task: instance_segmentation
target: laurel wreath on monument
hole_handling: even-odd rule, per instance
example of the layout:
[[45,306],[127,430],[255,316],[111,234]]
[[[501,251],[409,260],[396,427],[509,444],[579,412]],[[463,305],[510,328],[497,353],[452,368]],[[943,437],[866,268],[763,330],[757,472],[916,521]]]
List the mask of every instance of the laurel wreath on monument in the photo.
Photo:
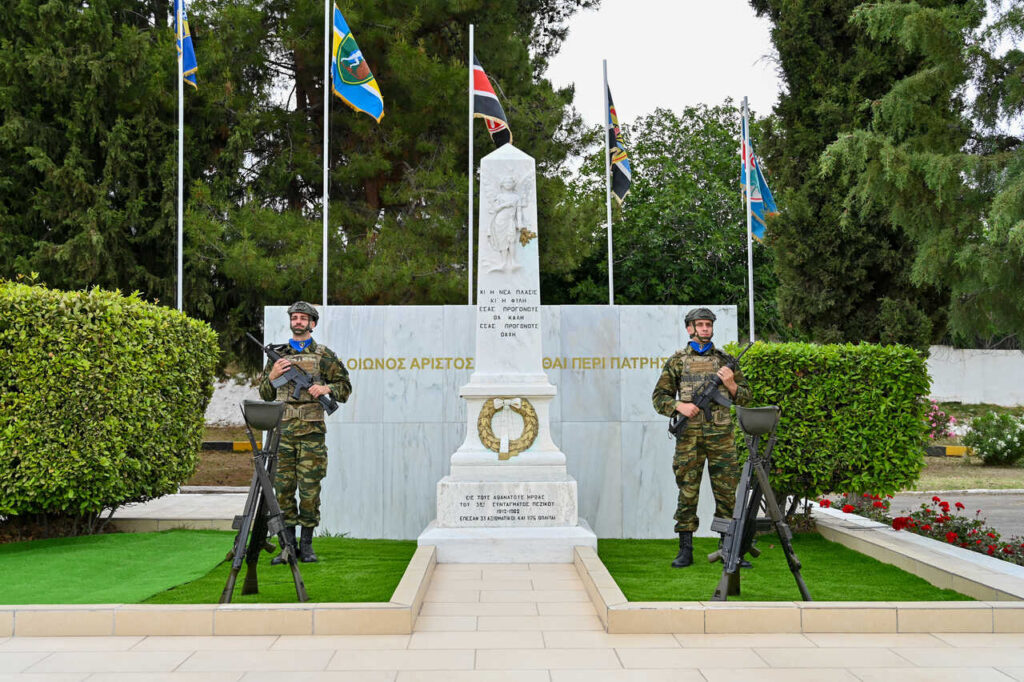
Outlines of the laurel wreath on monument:
[[[510,402],[514,398],[496,396],[486,399],[478,418],[478,434],[481,441],[486,448],[499,454],[499,460],[506,460],[526,450],[532,445],[538,434],[539,423],[536,411],[527,398],[520,398],[521,405],[517,407]],[[518,438],[509,440],[509,452],[504,454],[500,452],[500,440],[493,431],[492,421],[499,408],[495,407],[495,399],[506,401],[507,406],[522,417],[524,425],[522,432]]]

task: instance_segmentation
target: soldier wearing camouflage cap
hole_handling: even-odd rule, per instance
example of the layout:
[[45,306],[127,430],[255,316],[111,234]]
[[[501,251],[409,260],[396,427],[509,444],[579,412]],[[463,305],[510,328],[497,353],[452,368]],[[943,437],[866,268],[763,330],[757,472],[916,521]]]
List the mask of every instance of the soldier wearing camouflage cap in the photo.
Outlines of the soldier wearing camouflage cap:
[[691,338],[687,346],[668,359],[652,394],[654,409],[669,418],[677,411],[688,418],[687,426],[677,439],[673,462],[673,470],[679,490],[677,509],[675,515],[675,531],[679,536],[679,552],[671,566],[683,568],[692,564],[692,534],[698,528],[697,503],[704,465],[707,460],[716,506],[716,516],[726,518],[732,516],[739,476],[739,467],[733,435],[732,417],[729,408],[713,402],[711,410],[712,420],[706,420],[704,415],[689,399],[697,388],[717,374],[732,401],[740,405],[747,405],[752,397],[749,387],[740,370],[734,372],[724,365],[732,358],[711,343],[716,315],[706,307],[689,310],[684,319],[687,331]]
[[[282,422],[275,487],[286,527],[285,531],[295,545],[296,526],[302,525],[301,540],[298,544],[300,561],[315,562],[318,558],[311,547],[314,530],[319,524],[321,480],[326,473],[327,461],[325,413],[317,398],[329,394],[339,402],[346,402],[352,389],[348,373],[342,361],[329,348],[314,341],[311,335],[319,319],[319,313],[312,304],[300,300],[287,309],[292,338],[279,350],[284,357],[274,363],[267,362],[259,388],[260,396],[265,400],[277,400],[287,403]],[[292,399],[293,385],[289,382],[276,389],[270,383],[288,370],[291,365],[296,365],[312,377],[314,385],[300,393],[298,398]],[[279,555],[272,560],[271,564],[282,564],[286,561]],[[296,489],[300,495],[296,506]]]

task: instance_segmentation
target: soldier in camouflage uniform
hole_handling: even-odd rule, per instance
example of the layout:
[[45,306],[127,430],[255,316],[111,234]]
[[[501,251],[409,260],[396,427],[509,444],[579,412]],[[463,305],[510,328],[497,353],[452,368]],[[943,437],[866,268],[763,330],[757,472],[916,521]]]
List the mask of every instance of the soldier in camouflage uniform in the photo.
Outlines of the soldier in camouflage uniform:
[[715,316],[708,308],[697,308],[688,312],[685,318],[686,327],[691,339],[688,345],[668,359],[652,394],[652,402],[657,412],[670,417],[677,411],[688,418],[687,426],[677,439],[673,463],[673,470],[679,490],[675,529],[679,536],[679,552],[672,564],[673,568],[692,565],[692,534],[698,528],[697,503],[704,465],[707,460],[716,507],[716,516],[727,518],[732,516],[739,476],[739,470],[730,409],[714,402],[711,407],[712,420],[708,423],[703,413],[691,402],[686,402],[700,385],[718,375],[733,402],[740,405],[749,404],[751,392],[740,370],[734,372],[724,365],[733,358],[711,344]]
[[[320,503],[321,481],[327,469],[326,428],[323,409],[316,398],[329,394],[339,402],[345,402],[352,391],[349,375],[342,361],[328,348],[313,341],[311,334],[319,319],[316,307],[299,300],[288,309],[292,339],[279,350],[286,357],[266,366],[259,388],[260,396],[265,400],[279,400],[287,403],[282,422],[275,487],[286,526],[285,530],[294,545],[297,525],[302,525],[299,557],[302,562],[314,562],[318,560],[312,548],[313,533],[320,520]],[[296,400],[291,397],[294,387],[290,382],[276,389],[270,382],[282,375],[293,363],[312,377],[314,385],[302,391]],[[283,556],[278,554],[270,563],[285,564]],[[296,488],[300,494],[298,508],[295,499]]]

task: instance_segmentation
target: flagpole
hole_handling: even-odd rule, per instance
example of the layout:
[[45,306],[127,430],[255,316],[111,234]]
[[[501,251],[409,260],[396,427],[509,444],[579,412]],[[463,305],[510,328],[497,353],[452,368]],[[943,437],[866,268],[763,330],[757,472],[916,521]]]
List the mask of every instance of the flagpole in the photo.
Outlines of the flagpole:
[[607,60],[602,60],[603,67],[604,93],[604,138],[603,143],[605,160],[607,233],[608,255],[608,271],[609,305],[614,305],[613,261],[611,190],[611,175],[609,137],[608,127],[610,122],[607,75]]
[[469,113],[468,124],[468,235],[468,281],[467,285],[468,293],[468,305],[473,306],[473,287],[474,267],[473,260],[474,238],[474,143],[473,137],[474,107],[474,79],[475,75],[474,54],[474,24],[469,24],[469,54],[468,58],[469,70],[468,95],[468,109]]
[[322,296],[323,306],[326,307],[328,302],[328,236],[329,204],[329,124],[331,45],[332,30],[331,11],[332,0],[325,0],[324,81],[323,132],[323,177],[322,218],[323,222],[322,233]]
[[752,191],[751,176],[753,161],[753,153],[750,142],[750,134],[748,100],[745,96],[743,102],[741,137],[745,135],[742,143],[744,156],[743,161],[746,178],[746,186],[745,190],[746,200],[747,252],[748,288],[749,342],[754,342],[755,338],[754,321],[754,292],[752,246]]
[[177,14],[178,66],[178,138],[177,161],[177,278],[176,293],[177,309],[180,313],[183,309],[183,157],[184,137],[183,133],[184,117],[183,109],[184,103],[184,67],[183,20],[183,0],[177,0]]

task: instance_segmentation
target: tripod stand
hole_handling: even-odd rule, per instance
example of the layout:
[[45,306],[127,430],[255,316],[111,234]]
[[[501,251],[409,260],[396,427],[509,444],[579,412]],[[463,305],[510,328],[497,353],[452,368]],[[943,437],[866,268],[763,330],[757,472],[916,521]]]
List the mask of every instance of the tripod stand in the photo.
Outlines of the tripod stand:
[[[309,599],[299,570],[294,543],[284,532],[283,515],[276,497],[273,485],[277,464],[277,453],[280,441],[280,424],[284,411],[284,403],[245,400],[242,406],[248,436],[254,452],[254,473],[242,515],[235,517],[232,526],[238,533],[229,556],[232,561],[231,569],[219,603],[230,603],[238,574],[244,559],[247,568],[242,590],[242,595],[258,593],[258,562],[261,550],[273,551],[273,546],[267,542],[268,535],[277,535],[287,562],[290,566],[298,600],[305,603]],[[253,430],[266,431],[263,449],[258,449]]]
[[[724,561],[723,572],[712,599],[716,601],[725,601],[728,595],[740,595],[740,579],[739,564],[746,552],[756,558],[761,553],[753,544],[757,523],[757,514],[763,504],[777,532],[790,569],[793,574],[803,599],[808,602],[812,599],[800,573],[801,564],[793,549],[791,530],[786,523],[769,481],[770,457],[776,441],[775,431],[781,412],[780,407],[772,405],[758,408],[735,407],[741,428],[745,432],[749,456],[743,468],[737,491],[732,520],[715,517],[710,529],[723,534],[723,541],[720,549],[708,556],[709,561]],[[764,451],[760,451],[760,438],[767,434],[768,441]]]

